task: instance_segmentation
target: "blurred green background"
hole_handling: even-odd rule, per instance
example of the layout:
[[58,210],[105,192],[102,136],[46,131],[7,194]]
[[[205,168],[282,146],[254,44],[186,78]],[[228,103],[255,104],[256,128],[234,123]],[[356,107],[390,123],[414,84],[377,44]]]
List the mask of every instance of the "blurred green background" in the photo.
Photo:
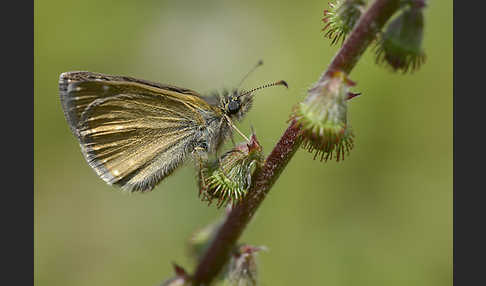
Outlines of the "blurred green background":
[[[83,1],[35,0],[34,87],[35,91],[34,170],[35,193],[34,241],[35,285],[156,285],[172,275],[171,261],[177,262],[191,272],[196,264],[187,256],[187,241],[193,231],[219,218],[223,211],[199,201],[192,166],[187,164],[149,193],[129,195],[105,184],[86,163],[62,113],[57,84],[60,72],[82,70],[125,75],[191,88],[203,93],[236,85],[245,73],[261,58],[265,63],[243,85],[248,88],[271,81],[285,79],[291,88],[268,89],[258,94],[254,107],[239,127],[247,133],[253,125],[265,152],[269,152],[285,129],[292,106],[304,98],[307,88],[319,78],[338,48],[323,38],[321,17],[329,1]],[[349,104],[349,121],[356,133],[356,147],[343,162],[320,163],[304,150],[299,150],[271,191],[242,237],[241,242],[267,246],[270,251],[259,253],[261,285],[452,285],[452,148],[453,8],[452,1],[431,1],[427,9],[424,45],[428,58],[422,69],[411,75],[394,74],[374,64],[373,55],[369,49],[349,77],[358,83],[354,90],[364,93]]]

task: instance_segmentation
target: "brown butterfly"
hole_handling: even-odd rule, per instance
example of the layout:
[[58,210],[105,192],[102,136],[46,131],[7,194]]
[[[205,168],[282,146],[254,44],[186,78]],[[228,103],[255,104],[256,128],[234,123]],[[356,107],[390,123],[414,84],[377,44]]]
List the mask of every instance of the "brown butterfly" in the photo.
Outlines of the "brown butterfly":
[[74,135],[78,138],[83,154],[88,163],[103,180],[109,184],[114,184],[131,191],[150,191],[163,179],[169,175],[189,157],[204,159],[208,154],[216,152],[227,138],[231,137],[233,129],[240,133],[232,121],[242,119],[251,107],[255,91],[270,86],[283,85],[288,87],[284,80],[262,86],[245,92],[237,89],[209,96],[203,96],[192,90],[124,76],[118,76],[82,71],[65,72],[60,75],[59,86],[62,107],[66,118]]

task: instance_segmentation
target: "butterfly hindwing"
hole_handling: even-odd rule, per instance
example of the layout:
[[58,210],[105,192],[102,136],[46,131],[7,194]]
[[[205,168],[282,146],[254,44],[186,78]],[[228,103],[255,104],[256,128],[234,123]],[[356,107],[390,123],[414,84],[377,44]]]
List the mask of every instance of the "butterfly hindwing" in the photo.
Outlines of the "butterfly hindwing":
[[170,174],[181,164],[207,134],[202,126],[206,125],[206,117],[215,113],[216,109],[207,103],[195,91],[124,77],[112,76],[87,72],[62,73],[59,85],[64,112],[73,132],[79,140],[83,154],[90,165],[103,180],[110,184],[116,184],[126,189],[138,191],[151,190],[157,183]]

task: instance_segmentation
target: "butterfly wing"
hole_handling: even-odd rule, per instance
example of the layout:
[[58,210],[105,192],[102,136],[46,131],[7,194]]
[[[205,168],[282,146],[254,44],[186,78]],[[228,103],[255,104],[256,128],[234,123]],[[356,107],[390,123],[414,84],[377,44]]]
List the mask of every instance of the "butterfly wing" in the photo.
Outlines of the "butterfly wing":
[[149,191],[164,178],[173,172],[205,137],[204,127],[208,117],[213,116],[218,110],[207,103],[196,92],[186,89],[125,77],[107,75],[88,72],[71,72],[61,74],[59,84],[61,101],[65,116],[73,132],[79,140],[83,154],[89,164],[103,180],[110,184],[114,184],[133,191]]

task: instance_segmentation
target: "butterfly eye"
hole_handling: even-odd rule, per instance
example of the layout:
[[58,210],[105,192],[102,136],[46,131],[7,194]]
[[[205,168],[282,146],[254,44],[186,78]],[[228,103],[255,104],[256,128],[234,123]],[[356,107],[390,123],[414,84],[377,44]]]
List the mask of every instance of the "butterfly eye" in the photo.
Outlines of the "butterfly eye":
[[230,114],[235,114],[240,108],[240,104],[239,100],[233,100],[229,102],[227,107],[229,115]]

